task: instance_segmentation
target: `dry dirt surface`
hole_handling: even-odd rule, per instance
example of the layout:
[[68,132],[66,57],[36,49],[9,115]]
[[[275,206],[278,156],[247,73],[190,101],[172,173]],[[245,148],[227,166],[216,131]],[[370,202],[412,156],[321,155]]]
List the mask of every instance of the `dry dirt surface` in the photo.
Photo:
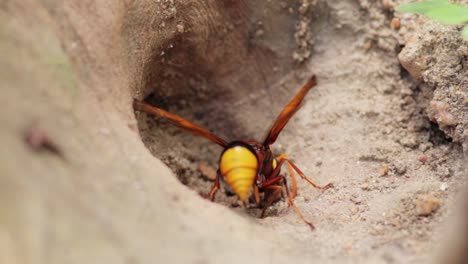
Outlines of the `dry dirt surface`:
[[[398,13],[394,8],[403,1],[346,0],[250,1],[143,0],[139,1],[7,1],[0,1],[1,98],[0,161],[0,263],[394,263],[463,262],[468,235],[466,207],[461,197],[466,186],[468,139],[468,42],[460,39],[460,27],[441,25],[418,16]],[[287,152],[304,173],[321,185],[333,182],[335,187],[322,192],[299,180],[296,204],[317,229],[312,232],[283,201],[276,202],[261,219],[257,208],[243,208],[229,190],[221,188],[214,204],[200,197],[211,189],[221,147],[174,127],[164,121],[132,110],[132,98],[144,99],[206,128],[223,138],[262,140],[278,113],[312,73],[317,76],[318,84],[307,96],[303,105],[284,130],[272,148],[276,154]]]

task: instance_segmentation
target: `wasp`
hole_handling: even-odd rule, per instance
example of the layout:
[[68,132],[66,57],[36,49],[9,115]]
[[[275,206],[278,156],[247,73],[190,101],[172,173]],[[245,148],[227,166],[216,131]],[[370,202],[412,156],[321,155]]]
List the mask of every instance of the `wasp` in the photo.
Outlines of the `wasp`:
[[[173,124],[194,134],[205,138],[223,147],[219,160],[219,166],[214,184],[207,196],[213,202],[220,187],[221,178],[224,180],[246,207],[248,199],[253,196],[257,206],[261,205],[260,193],[263,193],[263,209],[261,215],[263,217],[268,207],[283,196],[287,199],[288,206],[292,207],[301,220],[312,229],[316,229],[313,224],[305,219],[298,207],[294,204],[293,199],[297,194],[297,184],[295,172],[304,180],[311,184],[315,188],[323,190],[333,187],[332,182],[322,187],[318,185],[309,178],[284,154],[275,157],[270,147],[276,140],[282,130],[299,108],[308,91],[316,85],[316,78],[314,74],[303,86],[277,117],[265,139],[262,143],[254,140],[236,140],[229,143],[211,132],[176,115],[141,101],[134,99],[133,106],[134,110],[164,118]],[[288,185],[285,175],[281,174],[281,168],[286,162],[291,180],[291,190]]]

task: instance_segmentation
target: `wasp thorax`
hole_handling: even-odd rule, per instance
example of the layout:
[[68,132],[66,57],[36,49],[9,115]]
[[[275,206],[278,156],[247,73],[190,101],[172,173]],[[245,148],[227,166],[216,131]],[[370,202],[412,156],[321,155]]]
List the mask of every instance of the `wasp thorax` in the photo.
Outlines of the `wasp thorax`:
[[220,171],[223,176],[225,181],[236,194],[243,203],[248,199],[250,191],[253,185],[257,171],[258,165],[258,161],[256,155],[247,147],[240,145],[234,145],[236,146],[229,147],[222,153],[219,164]]

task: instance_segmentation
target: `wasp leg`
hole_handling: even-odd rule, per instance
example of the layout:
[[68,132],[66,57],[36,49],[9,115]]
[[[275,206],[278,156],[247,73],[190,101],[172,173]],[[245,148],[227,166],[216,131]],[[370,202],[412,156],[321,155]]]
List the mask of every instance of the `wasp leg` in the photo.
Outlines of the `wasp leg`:
[[274,191],[270,194],[269,194],[265,205],[263,209],[260,217],[263,218],[268,207],[282,195],[282,189],[283,189],[281,185],[271,185],[266,187],[265,186],[265,191]]
[[332,184],[334,183],[328,183],[328,184],[324,186],[320,186],[315,183],[310,179],[291,161],[287,158],[284,158],[284,157],[278,161],[277,169],[278,168],[285,162],[289,162],[287,163],[298,173],[300,177],[308,182],[314,187],[318,189],[325,190],[335,186]]
[[315,226],[310,222],[305,219],[298,207],[294,204],[291,196],[289,196],[287,197],[288,203],[288,205],[292,207],[295,212],[303,222],[307,224],[311,229],[312,230],[316,229],[315,228]]
[[283,186],[279,185],[270,185],[263,188],[266,190],[274,190],[274,192],[269,196],[261,215],[262,219],[264,215],[266,210],[282,193],[283,188],[285,189],[287,196],[287,198],[288,206],[292,207],[295,212],[304,223],[307,224],[313,231],[316,227],[310,222],[305,219],[298,207],[294,204],[292,196],[292,193],[290,193],[287,185],[286,180],[283,176],[279,176],[275,177],[280,179],[278,180],[283,180],[282,182]]
[[260,204],[260,198],[259,189],[257,185],[254,185],[254,195],[256,206],[259,206]]
[[261,188],[265,188],[269,186],[273,185],[277,183],[283,179],[284,177],[280,175],[277,174],[279,173],[275,173],[276,171],[279,172],[279,170],[276,170],[275,168],[275,170],[268,179],[268,180],[264,182],[261,186]]
[[[294,198],[297,196],[297,183],[296,176],[294,172],[294,170],[290,163],[288,163],[288,168],[289,174],[291,178],[291,186],[292,188],[291,197]],[[279,161],[283,159],[287,159],[289,158],[287,154],[285,153],[283,153],[276,158],[277,161]]]
[[218,169],[216,177],[215,182],[209,193],[207,194],[207,198],[211,200],[212,201],[214,201],[216,192],[219,190],[220,186],[220,179],[221,175],[219,171]]
[[315,229],[315,226],[310,222],[306,220],[305,219],[300,211],[298,207],[296,207],[293,201],[293,198],[292,193],[289,192],[289,189],[287,183],[286,178],[283,178],[283,184],[287,195],[288,203],[288,207],[293,207],[293,209],[295,212],[299,217],[304,222],[313,230]]

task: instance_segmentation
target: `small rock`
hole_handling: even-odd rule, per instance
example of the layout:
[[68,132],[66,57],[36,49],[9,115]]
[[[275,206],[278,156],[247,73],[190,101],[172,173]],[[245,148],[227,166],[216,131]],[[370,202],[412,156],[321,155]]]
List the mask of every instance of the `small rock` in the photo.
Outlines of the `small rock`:
[[399,161],[398,161],[394,163],[394,169],[395,173],[399,175],[403,175],[407,170],[407,166],[403,163]]
[[428,161],[428,156],[423,154],[422,156],[421,154],[418,158],[419,161],[424,164]]
[[355,204],[361,204],[362,200],[359,196],[355,195],[351,196],[350,200]]
[[389,166],[386,164],[383,165],[378,168],[378,172],[379,176],[386,176],[388,174],[389,170]]
[[255,36],[258,37],[260,37],[264,35],[264,30],[260,29],[259,29],[255,32]]
[[442,101],[434,100],[433,99],[430,103],[430,109],[432,113],[431,115],[434,120],[441,126],[453,126],[457,124],[457,121],[453,115],[447,110],[451,107],[448,104]]
[[396,217],[397,218],[392,219],[391,221],[391,225],[397,228],[400,228],[401,227],[401,223],[400,219]]
[[378,227],[374,228],[375,229],[369,231],[369,234],[375,236],[379,235],[383,235],[385,233],[385,229],[382,227]]
[[385,10],[392,10],[394,8],[394,4],[392,0],[382,0],[382,5]]
[[182,24],[177,24],[176,27],[178,33],[184,33],[185,29],[184,25]]
[[400,28],[400,19],[398,18],[394,18],[391,20],[390,27],[395,30],[396,30]]
[[457,122],[455,118],[450,112],[446,111],[441,111],[436,114],[435,118],[438,124],[442,126],[454,126],[458,123]]
[[446,191],[448,188],[449,187],[447,183],[442,183],[440,187],[441,192],[442,191]]
[[440,206],[440,200],[434,196],[430,194],[422,194],[416,196],[416,203],[415,201],[416,209],[416,215],[421,216],[428,216],[434,213]]
[[370,188],[368,184],[366,183],[365,183],[361,185],[361,189],[366,191],[370,190]]
[[216,178],[216,170],[212,167],[209,165],[205,163],[199,163],[198,168],[200,172],[201,172],[203,176],[210,180],[214,181]]
[[355,214],[359,213],[359,208],[356,206],[354,206],[350,209],[351,215],[357,215]]
[[415,137],[404,137],[398,140],[400,144],[404,147],[407,147],[413,149],[417,147],[418,147],[419,144]]
[[399,54],[398,58],[401,64],[410,74],[414,78],[418,80],[422,78],[422,72],[427,68],[428,64],[428,60],[427,56],[421,53],[422,48],[421,47],[421,41],[414,37],[407,41],[405,46]]
[[367,40],[363,45],[363,47],[362,45],[363,49],[367,51],[368,50],[372,48],[372,42],[371,40]]
[[441,166],[437,166],[436,173],[441,179],[450,177],[451,176],[451,172],[449,168],[448,167],[444,165],[439,165]]
[[418,148],[421,152],[425,152],[426,151],[430,148],[431,148],[432,144],[430,143],[423,143],[425,144],[420,144]]
[[403,88],[400,90],[400,94],[403,95],[404,95],[408,96],[413,94],[413,90],[412,90],[408,88]]

